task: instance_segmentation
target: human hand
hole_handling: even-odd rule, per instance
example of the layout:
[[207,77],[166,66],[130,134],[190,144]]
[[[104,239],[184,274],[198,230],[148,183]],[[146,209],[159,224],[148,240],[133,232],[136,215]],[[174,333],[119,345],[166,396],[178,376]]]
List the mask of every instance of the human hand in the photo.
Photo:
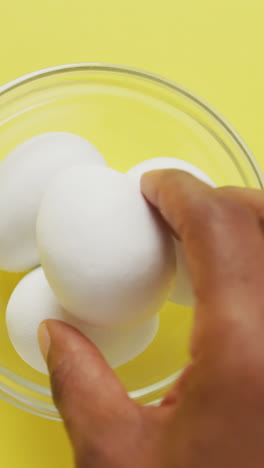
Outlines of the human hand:
[[187,174],[172,170],[150,172],[142,178],[142,190],[148,200],[155,206],[183,244],[196,297],[196,304],[193,333],[190,345],[191,363],[158,407],[140,407],[128,397],[126,392],[95,346],[78,332],[64,323],[50,320],[41,325],[39,334],[41,347],[49,368],[54,399],[63,419],[73,447],[77,468],[264,468],[264,340],[264,244],[263,231],[264,197],[260,191],[227,188],[212,189]]

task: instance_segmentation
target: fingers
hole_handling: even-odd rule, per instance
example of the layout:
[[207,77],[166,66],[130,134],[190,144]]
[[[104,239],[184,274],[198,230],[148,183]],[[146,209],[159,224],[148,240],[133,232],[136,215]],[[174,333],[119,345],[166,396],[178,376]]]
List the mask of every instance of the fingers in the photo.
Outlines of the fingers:
[[53,320],[49,320],[42,323],[39,332],[39,340],[41,348],[49,369],[54,400],[64,420],[67,429],[75,448],[81,445],[84,440],[92,440],[97,435],[108,428],[119,411],[126,412],[126,408],[132,404],[122,386],[100,353],[93,344],[76,330],[63,322]]
[[256,270],[256,266],[263,268],[262,262],[256,261],[258,256],[263,261],[262,249],[263,242],[256,215],[236,201],[222,194],[218,191],[204,184],[189,174],[173,170],[166,170],[162,171],[154,171],[142,177],[142,190],[149,201],[158,208],[162,215],[178,236],[182,239],[186,257],[196,292],[203,299],[211,295],[210,286],[214,288],[213,296],[218,291],[234,282],[237,286],[241,277],[242,267],[248,272]]
[[202,334],[210,338],[212,345],[222,347],[229,335],[234,347],[238,344],[234,339],[237,330],[247,334],[258,328],[264,335],[263,314],[264,301],[263,288],[264,264],[264,241],[256,213],[221,191],[207,186],[190,175],[179,171],[171,170],[154,171],[143,176],[142,181],[142,190],[147,199],[157,208],[174,231],[182,240],[187,262],[197,299],[196,320],[196,329],[202,330]]

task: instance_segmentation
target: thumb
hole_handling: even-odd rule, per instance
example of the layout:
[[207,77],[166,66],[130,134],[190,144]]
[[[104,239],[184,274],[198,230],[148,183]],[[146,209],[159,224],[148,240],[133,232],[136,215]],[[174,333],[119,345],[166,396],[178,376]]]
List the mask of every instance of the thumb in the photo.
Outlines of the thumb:
[[62,321],[52,320],[46,320],[39,327],[39,342],[42,353],[47,363],[49,370],[54,401],[65,423],[66,428],[75,447],[82,443],[84,438],[91,441],[94,434],[100,433],[102,429],[107,430],[107,424],[111,425],[111,421],[118,416],[118,410],[124,414],[126,407],[130,408],[133,403],[129,398],[125,390],[94,344],[85,337],[78,331]]

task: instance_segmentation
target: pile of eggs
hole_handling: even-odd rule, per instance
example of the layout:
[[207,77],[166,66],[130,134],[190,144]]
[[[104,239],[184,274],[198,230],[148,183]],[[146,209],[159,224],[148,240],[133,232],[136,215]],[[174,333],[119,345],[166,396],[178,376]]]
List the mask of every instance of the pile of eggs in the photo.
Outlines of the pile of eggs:
[[97,345],[111,366],[115,368],[134,358],[146,349],[156,335],[159,325],[158,312],[168,298],[176,303],[191,306],[194,300],[183,253],[180,243],[172,239],[170,231],[157,213],[147,202],[140,191],[140,178],[144,172],[155,169],[174,168],[188,171],[210,185],[214,184],[201,170],[186,162],[172,158],[156,158],[142,162],[124,174],[108,167],[103,157],[95,147],[82,137],[68,133],[56,132],[36,136],[22,143],[7,156],[0,165],[0,269],[10,272],[25,272],[30,270],[19,283],[12,294],[7,307],[6,318],[9,337],[15,349],[22,359],[39,372],[47,374],[47,369],[38,346],[37,331],[41,322],[46,319],[56,319],[65,321],[79,330]]

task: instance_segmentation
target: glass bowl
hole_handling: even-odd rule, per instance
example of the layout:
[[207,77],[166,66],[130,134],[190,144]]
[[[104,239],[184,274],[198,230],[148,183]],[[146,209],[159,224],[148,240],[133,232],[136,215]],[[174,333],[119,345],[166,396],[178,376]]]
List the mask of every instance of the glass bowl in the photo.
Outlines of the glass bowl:
[[[234,185],[263,188],[262,174],[249,150],[236,132],[218,113],[199,98],[177,84],[152,74],[139,70],[104,64],[76,64],[56,67],[33,73],[0,87],[1,104],[0,109],[0,161],[17,145],[32,136],[45,132],[60,131],[76,133],[91,141],[101,152],[111,167],[124,172],[142,160],[162,156],[181,158],[198,166],[212,178],[217,185]],[[115,370],[132,398],[143,404],[155,404],[177,378],[188,362],[188,343],[192,325],[192,310],[167,302],[160,312],[160,325],[158,334],[147,350],[135,359]],[[0,272],[0,394],[2,398],[30,412],[52,419],[60,419],[52,400],[48,378],[32,369],[18,357],[8,338],[5,322],[5,309],[12,290],[23,275]]]

